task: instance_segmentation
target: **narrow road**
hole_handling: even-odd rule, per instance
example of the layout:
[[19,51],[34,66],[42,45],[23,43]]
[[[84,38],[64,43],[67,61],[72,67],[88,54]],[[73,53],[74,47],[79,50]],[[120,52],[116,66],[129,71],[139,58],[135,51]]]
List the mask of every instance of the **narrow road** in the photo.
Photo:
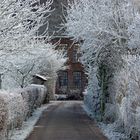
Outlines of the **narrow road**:
[[53,105],[49,107],[49,108],[45,110],[37,123],[34,128],[34,129],[30,135],[26,140],[107,140],[107,138],[101,133],[99,129],[96,125],[95,122],[88,117],[81,106],[82,104],[83,103],[79,101],[65,102],[61,101],[63,102],[59,102],[58,105]]

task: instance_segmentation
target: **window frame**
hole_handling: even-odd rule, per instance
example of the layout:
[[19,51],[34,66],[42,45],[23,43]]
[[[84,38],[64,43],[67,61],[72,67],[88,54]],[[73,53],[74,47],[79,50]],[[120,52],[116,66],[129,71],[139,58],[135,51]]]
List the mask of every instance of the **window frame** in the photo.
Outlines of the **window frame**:
[[79,44],[74,44],[74,45],[72,53],[72,63],[76,63],[80,62],[79,60],[80,54],[79,56],[80,52],[79,54],[80,46]]
[[59,86],[60,88],[67,87],[68,87],[68,72],[66,71],[61,71],[59,74]]
[[73,83],[74,87],[78,89],[82,87],[82,72],[80,71],[74,71],[73,74]]
[[58,48],[63,51],[63,54],[66,59],[68,56],[68,44],[60,44],[59,43]]

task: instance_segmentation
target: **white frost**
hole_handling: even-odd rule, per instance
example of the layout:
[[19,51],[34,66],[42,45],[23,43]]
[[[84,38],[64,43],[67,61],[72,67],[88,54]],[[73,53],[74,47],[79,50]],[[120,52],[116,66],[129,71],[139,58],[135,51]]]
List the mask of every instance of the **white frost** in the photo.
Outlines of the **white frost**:
[[31,117],[26,121],[24,122],[22,128],[20,129],[16,129],[11,132],[12,134],[12,136],[8,139],[11,140],[23,140],[27,137],[28,137],[30,133],[31,133],[33,129],[35,124],[36,124],[40,117],[43,111],[47,109],[50,105],[56,105],[60,102],[50,102],[50,104],[46,105],[44,105],[36,110],[33,114],[32,117]]

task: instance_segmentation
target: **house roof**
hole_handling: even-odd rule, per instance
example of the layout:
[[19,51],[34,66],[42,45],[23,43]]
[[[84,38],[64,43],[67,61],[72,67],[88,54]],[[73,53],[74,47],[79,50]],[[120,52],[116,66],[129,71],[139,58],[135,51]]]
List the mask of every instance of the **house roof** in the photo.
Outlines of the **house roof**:
[[38,74],[36,74],[32,76],[40,79],[44,81],[48,81],[46,80],[50,79],[50,77],[46,77],[42,75]]

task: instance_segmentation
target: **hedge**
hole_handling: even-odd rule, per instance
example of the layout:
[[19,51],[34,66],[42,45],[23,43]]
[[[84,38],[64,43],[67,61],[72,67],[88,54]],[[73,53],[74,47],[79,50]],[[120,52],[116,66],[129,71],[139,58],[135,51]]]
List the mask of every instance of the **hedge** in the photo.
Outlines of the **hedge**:
[[30,117],[35,109],[41,106],[41,105],[44,101],[47,94],[47,90],[44,86],[40,85],[31,85],[23,89],[12,91],[14,92],[4,91],[0,91],[0,139],[5,140],[8,135],[8,131],[14,128],[20,128],[22,125],[23,121]]

